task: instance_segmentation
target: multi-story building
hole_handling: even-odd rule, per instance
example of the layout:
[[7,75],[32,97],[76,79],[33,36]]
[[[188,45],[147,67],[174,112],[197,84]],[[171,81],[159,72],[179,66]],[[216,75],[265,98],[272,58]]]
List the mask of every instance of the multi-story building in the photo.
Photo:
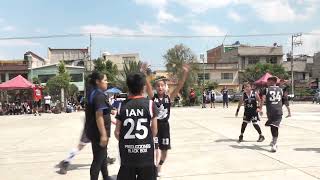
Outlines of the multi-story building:
[[320,79],[320,52],[318,52],[314,54],[313,58],[312,73],[312,75],[311,73],[313,79],[318,79],[316,78]]
[[111,54],[107,52],[105,52],[102,54],[102,58],[107,61],[108,60],[110,60],[112,63],[117,65],[119,71],[123,71],[123,67],[124,63],[131,61],[135,61],[136,62],[140,61],[139,53],[134,53],[118,54]]
[[[43,85],[46,85],[49,79],[57,75],[58,73],[58,68],[59,64],[57,62],[56,64],[52,64],[43,66],[42,67],[32,68],[31,73],[29,73],[29,80],[31,77],[37,77]],[[79,91],[81,92],[84,91],[84,76],[85,68],[81,66],[76,66],[66,65],[65,67],[69,74],[70,74],[71,80],[71,84],[73,84],[77,86]]]
[[236,90],[239,86],[239,72],[238,63],[232,62],[227,63],[221,62],[218,62],[214,63],[199,63],[200,69],[198,73],[198,79],[201,83],[204,80],[205,83],[209,81],[210,82],[216,82],[218,85],[218,89],[222,89],[225,85],[229,89],[231,89]]
[[79,66],[85,67],[89,56],[89,48],[71,49],[56,49],[48,47],[48,59],[50,64],[55,64],[61,62],[59,61],[64,61],[66,65]]
[[[216,78],[215,82],[216,82],[221,86],[227,85],[229,87],[234,89],[238,87],[242,81],[240,77],[242,72],[247,68],[254,64],[261,63],[281,64],[283,60],[283,51],[282,46],[277,46],[276,44],[273,46],[253,46],[243,45],[238,42],[233,45],[221,45],[215,48],[211,49],[207,51],[207,62],[205,66],[208,75]],[[206,75],[205,79],[206,78],[210,80],[213,79]],[[214,66],[215,68],[211,68]]]
[[28,74],[28,62],[24,60],[0,60],[0,83],[7,81],[19,75],[21,75],[26,78],[27,78]]
[[48,62],[48,61],[31,51],[29,51],[24,54],[24,60],[28,61],[29,68],[34,68],[43,66],[47,64]]

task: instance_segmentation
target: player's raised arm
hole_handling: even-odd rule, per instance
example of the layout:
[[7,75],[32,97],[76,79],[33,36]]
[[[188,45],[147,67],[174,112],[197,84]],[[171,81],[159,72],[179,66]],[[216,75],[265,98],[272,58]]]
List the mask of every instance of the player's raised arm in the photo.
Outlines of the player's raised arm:
[[181,80],[179,80],[178,85],[170,95],[170,98],[174,99],[180,91],[182,88],[188,76],[190,70],[190,66],[188,64],[184,64],[183,67],[183,76]]
[[146,77],[146,89],[149,99],[152,99],[153,95],[154,95],[153,92],[152,86],[150,81],[150,77],[147,72],[148,70],[148,65],[147,63],[143,63],[141,69],[142,73],[144,73]]

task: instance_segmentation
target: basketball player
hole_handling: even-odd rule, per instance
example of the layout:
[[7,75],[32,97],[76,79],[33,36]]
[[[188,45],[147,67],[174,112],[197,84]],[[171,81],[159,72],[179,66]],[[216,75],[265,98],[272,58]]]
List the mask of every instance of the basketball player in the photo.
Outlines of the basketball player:
[[242,104],[244,104],[244,111],[243,122],[241,128],[241,133],[239,137],[239,142],[243,142],[243,135],[247,126],[248,123],[252,122],[254,127],[259,134],[259,138],[258,138],[257,142],[262,142],[266,139],[265,138],[262,134],[262,132],[258,122],[260,119],[258,113],[261,109],[261,100],[259,96],[256,92],[251,89],[251,85],[248,83],[244,83],[244,92],[241,98],[240,99],[236,113],[236,117],[238,116],[239,110]]
[[121,166],[118,173],[117,180],[156,180],[156,167],[154,163],[154,143],[153,139],[157,133],[157,122],[156,118],[158,114],[157,109],[153,101],[143,97],[144,89],[146,82],[146,76],[142,73],[133,73],[128,75],[127,80],[127,84],[129,91],[129,97],[119,105],[118,112],[116,116],[117,122],[115,131],[115,135],[119,142],[119,146],[121,162]]
[[276,85],[277,81],[277,77],[269,77],[267,81],[268,87],[263,92],[263,98],[262,105],[266,100],[267,117],[268,119],[265,125],[271,127],[272,141],[270,144],[271,146],[271,152],[276,152],[277,150],[277,143],[279,132],[279,128],[282,118],[283,113],[282,108],[282,102],[283,92],[281,88],[277,86]]

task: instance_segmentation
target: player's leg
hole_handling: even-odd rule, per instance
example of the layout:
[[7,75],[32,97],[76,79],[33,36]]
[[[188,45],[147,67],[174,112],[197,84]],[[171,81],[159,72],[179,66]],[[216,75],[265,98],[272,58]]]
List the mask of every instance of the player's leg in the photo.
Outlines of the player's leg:
[[277,150],[277,143],[279,132],[278,133],[279,128],[275,126],[272,125],[271,127],[270,125],[272,137],[271,148],[272,146],[271,151],[272,152],[276,152]]
[[248,122],[245,118],[241,126],[241,134],[240,134],[238,142],[242,142],[243,140],[243,135],[247,126],[247,125],[249,122],[249,120]]
[[[107,156],[107,152],[106,147],[101,147],[98,141],[97,142],[93,142],[91,143],[92,145],[93,159],[90,170],[90,176],[91,180],[98,180],[99,174],[102,169],[101,169],[105,160]],[[107,170],[108,169],[104,169],[104,176],[106,176]]]
[[159,163],[157,168],[158,172],[159,177],[160,176],[161,170],[162,167],[167,158],[168,154],[168,150],[171,149],[170,131],[170,127],[169,122],[162,122],[157,125],[160,127],[158,134],[159,132],[159,147],[161,151],[161,155]]
[[255,129],[258,133],[259,134],[259,138],[258,138],[257,142],[262,142],[266,139],[265,138],[262,133],[260,126],[257,120],[252,121],[253,123],[253,125]]
[[136,173],[135,168],[125,166],[121,166],[118,172],[117,179],[118,180],[136,180]]
[[156,167],[154,166],[148,166],[146,167],[138,168],[137,173],[137,180],[155,180],[157,179],[156,172]]

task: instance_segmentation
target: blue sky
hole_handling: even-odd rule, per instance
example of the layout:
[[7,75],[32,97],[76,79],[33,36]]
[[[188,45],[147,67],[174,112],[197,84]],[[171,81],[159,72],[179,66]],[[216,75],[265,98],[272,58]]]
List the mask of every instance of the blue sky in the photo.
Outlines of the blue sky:
[[[270,0],[266,1],[250,0],[131,0],[120,0],[116,1],[106,0],[80,0],[74,1],[50,0],[31,0],[25,1],[12,0],[2,2],[0,8],[0,37],[44,35],[76,33],[132,34],[175,35],[210,35],[243,34],[283,33],[302,32],[320,33],[320,0]],[[180,43],[186,44],[197,55],[222,43],[223,38],[211,38],[189,39],[176,38],[172,39],[150,38],[109,38],[98,36],[93,36],[93,58],[99,57],[100,52],[120,53],[139,52],[142,60],[151,63],[154,69],[164,68],[164,64],[162,56],[168,48]],[[89,37],[78,37],[76,38],[41,39],[7,41],[0,41],[0,59],[16,59],[23,58],[24,52],[30,50],[46,58],[48,47],[59,48],[81,48],[89,46]],[[281,37],[226,38],[224,44],[231,44],[238,40],[243,44],[258,45],[271,45],[275,42],[284,46],[285,53],[289,50],[290,36]],[[320,36],[303,36],[303,46],[296,48],[294,52],[311,54],[320,50]]]

